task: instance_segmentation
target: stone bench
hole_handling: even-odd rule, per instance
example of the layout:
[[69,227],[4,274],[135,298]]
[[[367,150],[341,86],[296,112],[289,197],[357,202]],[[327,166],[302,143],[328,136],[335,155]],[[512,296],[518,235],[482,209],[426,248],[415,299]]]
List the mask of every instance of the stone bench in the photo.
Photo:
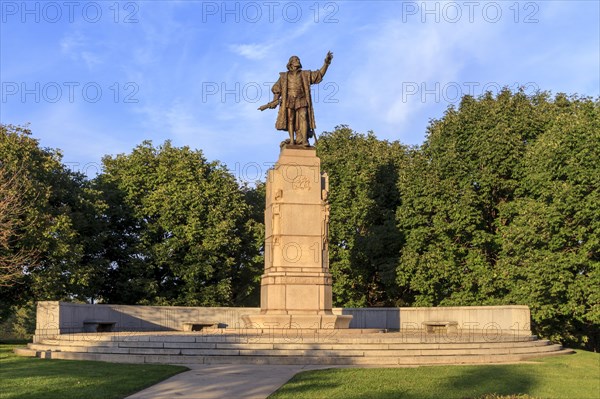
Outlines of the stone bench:
[[218,322],[204,321],[201,321],[197,322],[186,322],[182,323],[182,331],[200,331],[205,328],[218,328],[219,324]]
[[83,320],[83,328],[84,332],[112,332],[113,328],[117,321],[97,320]]
[[433,333],[434,331],[434,327],[443,327],[445,328],[447,333],[453,333],[457,331],[458,323],[459,322],[453,321],[426,321],[421,323],[424,325],[426,329],[427,333]]

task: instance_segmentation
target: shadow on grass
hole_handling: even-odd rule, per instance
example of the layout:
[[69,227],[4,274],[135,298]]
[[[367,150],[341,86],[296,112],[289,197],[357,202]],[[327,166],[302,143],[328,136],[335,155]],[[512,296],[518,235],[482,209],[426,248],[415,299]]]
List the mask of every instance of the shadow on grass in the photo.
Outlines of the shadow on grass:
[[502,395],[514,395],[528,393],[536,383],[530,375],[520,372],[520,368],[513,365],[493,365],[491,366],[465,366],[465,370],[455,369],[460,373],[445,380],[440,386],[441,391],[450,391],[458,393],[460,398],[475,398],[483,395],[492,393]]
[[275,393],[274,398],[296,398],[393,399],[454,398],[460,399],[477,398],[486,394],[515,395],[529,392],[536,382],[531,376],[520,372],[518,367],[512,366],[495,365],[491,366],[425,367],[414,369],[332,369],[314,372],[299,373],[290,382]]
[[0,340],[0,345],[21,345],[25,346],[27,344],[32,342],[32,339],[15,339],[3,338],[1,339]]

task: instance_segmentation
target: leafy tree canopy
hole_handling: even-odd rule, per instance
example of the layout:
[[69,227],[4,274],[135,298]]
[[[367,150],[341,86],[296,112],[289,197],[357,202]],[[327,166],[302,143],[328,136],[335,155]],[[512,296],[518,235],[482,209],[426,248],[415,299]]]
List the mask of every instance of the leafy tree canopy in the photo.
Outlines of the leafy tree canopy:
[[396,210],[400,203],[400,196],[396,186],[399,173],[406,160],[406,147],[398,143],[378,140],[371,131],[366,135],[355,132],[343,124],[331,132],[325,132],[319,139],[318,154],[322,162],[322,169],[328,173],[330,184],[329,202],[331,206],[329,243],[330,267],[333,277],[334,303],[340,306],[357,307],[391,305],[399,304],[395,280],[399,252],[404,239],[396,227],[395,218]]
[[547,92],[529,96],[504,90],[495,97],[488,93],[480,98],[465,97],[458,108],[450,107],[442,119],[431,121],[426,141],[421,148],[413,153],[407,171],[399,181],[402,202],[397,215],[398,228],[406,237],[397,271],[397,281],[402,291],[410,293],[409,302],[423,306],[525,303],[531,307],[535,330],[542,334],[585,343],[593,339],[592,329],[598,329],[599,278],[598,247],[600,230],[599,219],[600,133],[599,102],[591,99],[559,94],[552,99]]
[[241,301],[255,289],[255,285],[240,281],[242,275],[251,279],[257,271],[257,240],[255,235],[260,233],[260,227],[250,219],[252,209],[234,177],[219,162],[208,162],[200,152],[186,147],[173,147],[169,141],[155,148],[150,141],[145,141],[129,154],[103,158],[104,173],[97,178],[97,186],[107,195],[108,211],[105,215],[110,226],[120,226],[107,231],[118,231],[121,236],[117,241],[122,244],[114,254],[111,275],[112,284],[106,296],[114,301],[201,306],[231,305],[236,301]]

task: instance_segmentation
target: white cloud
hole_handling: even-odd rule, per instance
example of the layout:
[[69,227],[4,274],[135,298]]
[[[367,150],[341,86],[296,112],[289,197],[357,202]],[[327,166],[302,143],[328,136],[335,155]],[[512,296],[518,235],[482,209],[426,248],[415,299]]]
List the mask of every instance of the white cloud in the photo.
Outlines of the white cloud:
[[91,69],[97,65],[101,64],[102,63],[102,59],[98,54],[88,51],[82,51],[81,53],[81,57],[89,68]]
[[[385,137],[397,139],[400,132],[422,137],[424,129],[420,128],[419,132],[406,132],[426,112],[432,117],[440,116],[440,110],[447,106],[444,89],[450,85],[463,84],[462,80],[469,80],[465,75],[465,68],[486,60],[489,52],[494,50],[488,44],[501,36],[502,29],[475,24],[450,24],[400,23],[397,17],[389,17],[375,24],[357,27],[356,33],[358,40],[347,44],[343,56],[352,66],[334,64],[334,74],[340,87],[340,106],[346,120],[359,120]],[[409,142],[421,141],[414,138]]]
[[299,47],[298,43],[298,39],[310,32],[312,27],[314,30],[315,24],[310,18],[303,23],[298,25],[294,24],[294,30],[290,31],[286,29],[287,25],[282,25],[271,31],[268,35],[268,39],[260,43],[234,44],[229,45],[229,49],[235,54],[251,60],[260,60],[264,59],[269,55],[283,51],[288,52],[290,48]]
[[230,50],[239,55],[247,58],[253,60],[259,60],[264,59],[272,47],[271,45],[257,44],[241,44],[237,45],[229,45]]
[[81,61],[86,65],[88,69],[92,69],[97,66],[103,63],[103,57],[100,50],[97,49],[97,44],[92,44],[91,40],[79,31],[71,32],[61,40],[59,44],[62,53],[77,61]]
[[76,32],[72,34],[63,38],[60,42],[61,51],[66,54],[70,55],[79,50],[83,46],[85,41],[83,37],[80,33]]

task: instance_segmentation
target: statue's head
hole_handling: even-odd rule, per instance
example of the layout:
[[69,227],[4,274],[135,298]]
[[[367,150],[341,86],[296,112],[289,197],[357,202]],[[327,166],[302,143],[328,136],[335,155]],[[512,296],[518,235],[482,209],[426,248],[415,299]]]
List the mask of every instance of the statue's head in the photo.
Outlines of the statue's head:
[[295,56],[291,56],[288,62],[287,67],[288,71],[297,70],[301,69],[302,67],[299,57]]

